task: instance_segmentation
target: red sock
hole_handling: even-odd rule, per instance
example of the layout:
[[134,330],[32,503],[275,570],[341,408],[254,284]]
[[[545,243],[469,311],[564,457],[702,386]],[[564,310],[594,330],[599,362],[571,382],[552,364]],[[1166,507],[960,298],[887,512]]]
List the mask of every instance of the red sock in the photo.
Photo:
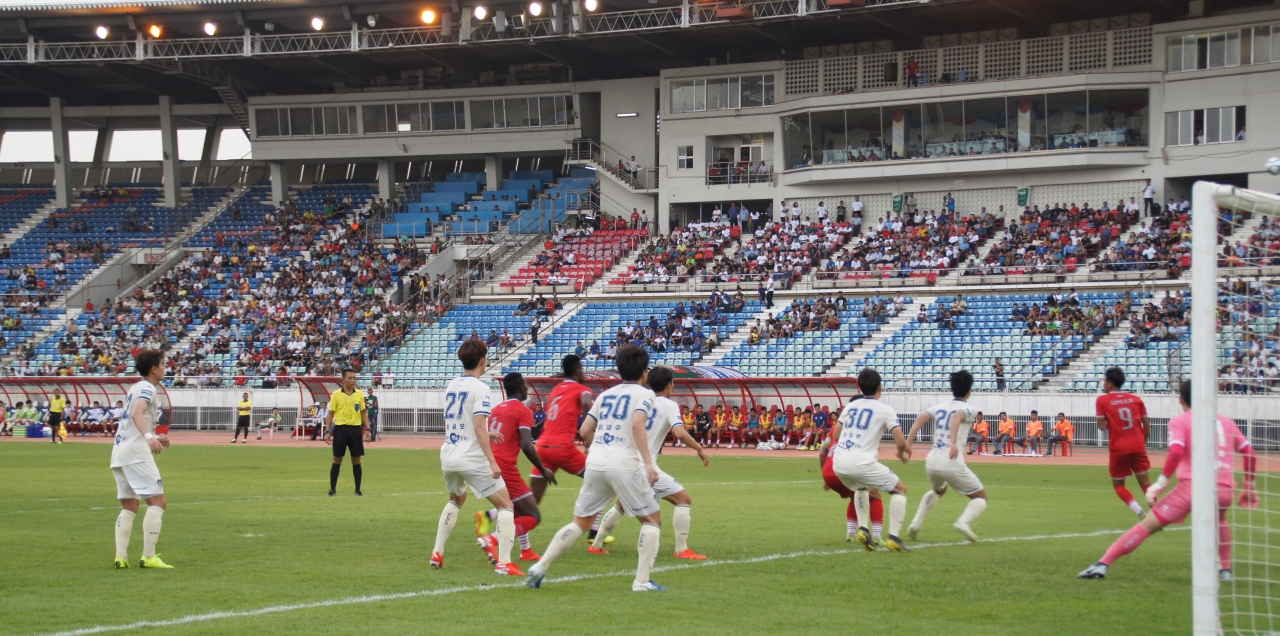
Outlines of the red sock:
[[1220,518],[1218,523],[1219,537],[1218,549],[1221,569],[1231,569],[1232,565],[1231,555],[1232,547],[1232,534],[1229,523],[1224,519]]
[[1124,534],[1108,549],[1100,561],[1109,566],[1116,560],[1132,552],[1139,546],[1149,537],[1149,533],[1146,528],[1140,524],[1136,525]]
[[870,515],[872,523],[883,523],[884,511],[883,500],[876,498],[872,498],[869,505],[870,511]]
[[1114,488],[1119,498],[1127,505],[1132,503],[1136,500],[1126,486],[1122,485],[1116,485]]
[[848,521],[856,521],[856,510],[854,502],[852,498],[851,498],[848,505],[846,515]]
[[536,528],[539,522],[535,517],[529,516],[519,516],[514,519],[517,536],[525,534]]

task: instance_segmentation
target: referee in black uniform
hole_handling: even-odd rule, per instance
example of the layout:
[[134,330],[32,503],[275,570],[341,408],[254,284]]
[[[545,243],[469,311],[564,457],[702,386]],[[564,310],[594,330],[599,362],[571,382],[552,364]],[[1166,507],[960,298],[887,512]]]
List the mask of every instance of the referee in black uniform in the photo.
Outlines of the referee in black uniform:
[[349,450],[352,458],[356,496],[362,496],[361,487],[362,473],[361,458],[364,454],[363,439],[364,431],[369,425],[367,409],[364,393],[356,387],[357,374],[355,370],[348,368],[343,371],[342,387],[331,393],[326,421],[328,430],[325,435],[326,444],[332,442],[333,452],[333,460],[330,472],[330,497],[334,496],[344,454]]

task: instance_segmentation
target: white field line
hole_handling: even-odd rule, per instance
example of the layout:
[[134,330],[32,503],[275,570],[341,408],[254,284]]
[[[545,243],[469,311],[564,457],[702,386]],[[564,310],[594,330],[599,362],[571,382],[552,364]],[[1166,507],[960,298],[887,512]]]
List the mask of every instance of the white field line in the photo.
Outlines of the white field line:
[[[191,502],[171,501],[170,505],[179,507],[186,506],[253,503],[266,502],[328,499],[327,495],[300,495],[298,496],[267,496],[225,500],[195,501]],[[791,484],[808,484],[821,487],[821,480],[805,480],[755,481],[703,482],[681,482],[687,486],[701,487],[706,486],[786,485]],[[1112,491],[1105,489],[1046,487],[1007,485],[994,485],[987,488],[997,490],[1012,489],[1106,493]],[[108,510],[115,511],[115,507],[96,506],[87,508],[73,508],[34,510],[19,509],[2,513],[8,515],[95,511]],[[364,495],[368,497],[407,497],[443,495],[443,491],[373,494]],[[924,482],[909,481],[906,483],[928,488]],[[61,499],[39,499],[38,501],[57,501]]]
[[[133,623],[95,626],[46,634],[45,636],[78,636],[200,623],[220,620],[245,618],[330,607],[357,605],[468,592],[478,592],[523,587],[523,582],[462,586],[394,593],[355,596],[305,603],[278,605],[249,610],[223,611],[189,615],[170,619],[137,621]],[[754,564],[789,559],[863,553],[861,549],[840,549],[836,550],[810,550],[786,553],[778,553],[741,559],[710,559],[703,561],[654,567],[652,572],[658,573],[718,566]],[[1079,533],[1027,535],[984,539],[982,543],[995,543],[1082,538],[1122,534],[1125,530],[1116,529]],[[634,577],[634,570],[605,573],[583,574],[545,579],[544,584],[568,583],[577,581],[610,578]],[[912,547],[913,551],[932,548],[965,546],[970,545],[967,541],[936,543],[921,543]],[[1165,528],[1169,531],[1187,530],[1187,527]]]

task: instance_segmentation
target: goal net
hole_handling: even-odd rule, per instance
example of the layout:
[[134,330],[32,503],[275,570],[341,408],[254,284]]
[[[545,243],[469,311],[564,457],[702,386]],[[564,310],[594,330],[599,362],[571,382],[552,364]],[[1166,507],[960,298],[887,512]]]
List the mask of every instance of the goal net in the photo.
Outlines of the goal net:
[[[1192,383],[1192,473],[1192,558],[1193,630],[1195,634],[1280,634],[1280,497],[1280,464],[1275,453],[1280,450],[1280,311],[1280,251],[1272,247],[1280,243],[1274,224],[1280,217],[1280,196],[1206,182],[1197,182],[1193,189],[1192,225],[1191,344],[1169,358],[1170,380],[1188,378]],[[1216,479],[1199,477],[1216,474],[1216,412],[1232,418],[1252,443],[1259,457],[1256,485],[1260,502],[1255,508],[1232,507],[1228,514],[1233,536],[1232,579],[1220,580]],[[1241,467],[1237,458],[1237,483],[1242,480]]]

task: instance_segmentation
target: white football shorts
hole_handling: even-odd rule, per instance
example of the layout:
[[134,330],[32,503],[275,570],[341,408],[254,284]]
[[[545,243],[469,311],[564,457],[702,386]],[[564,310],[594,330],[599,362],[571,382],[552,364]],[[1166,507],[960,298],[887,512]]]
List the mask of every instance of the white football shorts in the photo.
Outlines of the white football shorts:
[[660,509],[654,489],[648,482],[645,471],[638,469],[630,471],[603,471],[587,468],[584,472],[584,480],[574,510],[575,517],[592,517],[611,506],[615,498],[620,502],[626,514],[636,517],[657,513]]
[[459,497],[467,492],[468,486],[479,498],[488,498],[506,487],[505,481],[501,477],[493,478],[489,465],[479,465],[455,470],[443,470],[448,493]]
[[113,467],[112,471],[117,484],[118,499],[122,500],[133,499],[145,499],[164,494],[161,476],[154,462],[140,462],[119,467]]

